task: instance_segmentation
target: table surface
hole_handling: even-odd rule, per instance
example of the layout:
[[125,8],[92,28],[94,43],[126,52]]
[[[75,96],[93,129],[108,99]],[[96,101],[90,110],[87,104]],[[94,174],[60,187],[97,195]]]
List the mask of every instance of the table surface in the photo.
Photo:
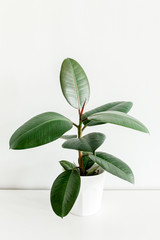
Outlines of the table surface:
[[80,217],[70,214],[66,217],[62,219],[56,216],[50,207],[49,194],[50,194],[48,190],[0,190],[0,240],[7,240],[67,240],[71,239],[80,240],[95,240],[99,239],[118,240],[160,240],[160,191],[156,190],[112,190],[104,191],[101,211],[96,214],[88,217]]

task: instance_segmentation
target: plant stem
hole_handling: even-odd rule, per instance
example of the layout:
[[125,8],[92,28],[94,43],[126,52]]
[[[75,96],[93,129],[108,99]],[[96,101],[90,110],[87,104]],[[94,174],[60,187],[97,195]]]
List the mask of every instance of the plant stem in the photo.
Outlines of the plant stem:
[[74,126],[78,128],[78,125],[73,122],[72,122]]
[[[81,111],[80,108],[78,109],[79,115],[79,119],[78,134],[78,138],[81,138],[82,136],[82,131],[83,131],[82,127],[83,119],[83,113],[86,102],[86,98],[83,104]],[[78,151],[79,153],[79,157],[78,161],[79,163],[80,175],[83,176],[85,175],[85,170],[83,166],[83,155],[82,151]]]
[[87,126],[86,124],[82,129],[82,132]]
[[[84,171],[83,164],[82,151],[78,151],[79,155],[79,160],[78,158],[80,173],[80,175],[84,175],[85,174]],[[82,116],[83,115],[79,114],[79,119],[78,134],[78,138],[81,138],[82,136]],[[80,114],[80,111],[79,112]]]

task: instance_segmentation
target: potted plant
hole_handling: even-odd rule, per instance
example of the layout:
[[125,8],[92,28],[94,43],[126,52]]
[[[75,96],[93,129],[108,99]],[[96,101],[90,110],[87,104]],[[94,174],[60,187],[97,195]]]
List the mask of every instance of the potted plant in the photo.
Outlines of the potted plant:
[[[104,170],[118,177],[131,183],[134,183],[134,175],[128,165],[112,155],[104,152],[97,152],[96,150],[101,146],[105,139],[105,134],[98,132],[93,132],[82,136],[86,128],[97,125],[109,123],[131,128],[143,132],[148,133],[148,129],[140,122],[136,119],[127,114],[132,106],[131,102],[122,101],[109,103],[86,112],[83,111],[89,99],[90,93],[89,83],[86,74],[78,62],[70,58],[66,58],[62,64],[60,74],[60,82],[62,91],[64,96],[70,105],[78,110],[79,119],[79,123],[75,123],[61,114],[54,112],[45,112],[34,117],[25,123],[13,133],[10,139],[10,148],[16,150],[34,148],[51,142],[59,138],[62,138],[66,140],[62,145],[63,148],[73,149],[78,151],[78,161],[76,164],[66,160],[59,161],[64,170],[56,179],[52,185],[50,197],[52,209],[58,216],[63,217],[67,215],[72,210],[73,213],[80,215],[87,215],[95,213],[100,207],[102,193],[104,180]],[[63,135],[74,126],[77,130],[77,135]]]

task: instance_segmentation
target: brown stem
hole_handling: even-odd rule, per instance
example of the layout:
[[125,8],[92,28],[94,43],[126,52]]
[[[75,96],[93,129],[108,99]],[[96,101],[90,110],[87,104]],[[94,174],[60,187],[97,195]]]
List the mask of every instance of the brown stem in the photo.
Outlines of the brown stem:
[[87,120],[87,118],[86,118],[82,120],[83,122]]
[[82,129],[82,132],[87,126],[86,124]]
[[[82,175],[86,174],[84,172],[83,164],[82,151],[78,151],[79,155],[78,163],[79,161],[80,174]],[[79,119],[78,134],[78,138],[81,138],[82,136],[82,115],[80,111],[79,112]]]
[[73,122],[72,122],[74,126],[78,128],[78,125]]
[[79,151],[79,166],[81,175],[84,175],[83,167],[83,163],[82,158],[83,160],[82,155],[82,151]]

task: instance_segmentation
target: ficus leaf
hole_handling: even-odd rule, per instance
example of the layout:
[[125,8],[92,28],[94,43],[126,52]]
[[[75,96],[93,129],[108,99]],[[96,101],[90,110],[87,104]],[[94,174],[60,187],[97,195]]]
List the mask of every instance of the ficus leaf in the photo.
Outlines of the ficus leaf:
[[69,58],[68,58],[64,60],[61,67],[60,78],[61,88],[64,96],[70,105],[74,107],[74,108],[78,108],[81,109],[85,101],[88,102],[90,94],[90,89],[88,80],[86,75],[83,69],[78,62],[73,59]]
[[131,108],[133,105],[133,103],[132,102],[122,101],[117,101],[119,102],[114,102],[108,103],[96,108],[84,113],[83,115],[83,119],[87,118],[89,116],[99,112],[110,111],[117,111],[121,112],[128,113]]
[[94,155],[90,154],[89,156],[91,159],[105,170],[110,173],[131,183],[134,183],[134,176],[132,171],[128,165],[119,159],[110,154],[102,152],[96,152],[96,155]]
[[116,111],[108,111],[104,112],[98,113],[92,115],[87,118],[90,120],[92,120],[97,121],[103,123],[109,123],[118,125],[126,127],[140,131],[147,133],[149,133],[148,129],[142,123],[136,119],[125,113],[120,112]]
[[86,175],[89,176],[94,175],[99,167],[100,166],[96,166],[88,170]]
[[70,120],[63,116],[57,113],[53,112],[47,112],[38,115],[34,117],[28,121],[15,131],[10,140],[10,148],[13,149],[26,149],[35,147],[40,146],[53,141],[59,138],[66,132],[72,128],[73,124]]
[[67,170],[62,173],[57,177],[52,186],[50,196],[51,205],[54,212],[59,216],[63,218],[65,216],[69,213],[73,206],[76,200],[79,193],[80,187],[80,176],[77,170]]
[[76,166],[74,164],[70,162],[65,160],[61,160],[60,163],[62,167],[66,170],[72,170],[76,168]]
[[61,138],[66,140],[74,138],[77,138],[77,135],[64,135],[62,136],[61,137]]
[[81,138],[70,139],[63,143],[62,147],[65,148],[73,149],[81,151],[92,152],[93,152],[103,143],[105,139],[105,135],[101,133],[95,132],[88,134],[84,136]]
[[87,170],[93,166],[95,162],[90,159],[88,153],[86,156],[86,153],[83,153],[83,166],[84,170]]
[[117,111],[121,112],[128,113],[131,108],[133,105],[133,103],[132,102],[122,101],[117,101],[119,102],[114,102],[108,103],[96,108],[84,113],[83,115],[84,125],[88,124],[86,125],[89,126],[93,126],[102,124],[104,123],[92,120],[86,120],[85,119],[90,116],[96,113],[107,111]]

